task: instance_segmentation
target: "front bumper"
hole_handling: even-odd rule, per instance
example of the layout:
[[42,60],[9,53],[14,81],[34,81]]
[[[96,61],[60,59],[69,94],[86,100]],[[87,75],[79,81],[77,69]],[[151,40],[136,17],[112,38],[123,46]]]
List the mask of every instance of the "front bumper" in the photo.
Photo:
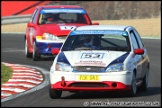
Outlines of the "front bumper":
[[[123,90],[130,90],[131,88],[132,76],[132,72],[124,72],[124,71],[122,72],[104,73],[78,73],[58,72],[50,73],[50,80],[51,88],[54,89],[59,89],[65,91],[106,91]],[[99,80],[80,80],[77,78],[81,75],[94,75],[99,77]]]
[[36,42],[36,45],[38,53],[44,55],[52,55],[52,49],[55,48],[59,48],[60,49],[63,43],[64,42],[54,42],[50,41],[52,42],[44,41],[46,42]]

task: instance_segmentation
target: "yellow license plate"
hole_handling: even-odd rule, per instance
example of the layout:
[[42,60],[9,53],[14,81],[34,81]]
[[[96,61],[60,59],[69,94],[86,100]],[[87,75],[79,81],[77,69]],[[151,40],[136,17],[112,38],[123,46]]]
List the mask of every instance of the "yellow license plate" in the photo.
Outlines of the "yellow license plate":
[[96,75],[80,75],[78,76],[78,80],[86,81],[84,80],[92,81],[96,81],[100,80],[100,76]]

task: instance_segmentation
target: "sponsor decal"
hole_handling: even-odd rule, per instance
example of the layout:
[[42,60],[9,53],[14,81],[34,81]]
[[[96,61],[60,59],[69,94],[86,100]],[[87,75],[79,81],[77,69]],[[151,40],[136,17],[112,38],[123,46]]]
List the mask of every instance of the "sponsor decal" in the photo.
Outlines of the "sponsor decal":
[[104,55],[104,53],[84,53],[81,55],[81,59],[102,59]]
[[60,29],[63,30],[72,30],[76,28],[76,26],[60,26]]
[[41,14],[48,13],[78,13],[85,14],[87,12],[85,10],[81,9],[66,9],[60,8],[57,8],[53,9],[43,9],[41,10]]
[[111,34],[124,36],[128,36],[128,33],[126,31],[112,30],[80,30],[76,31],[73,31],[69,34],[72,35],[86,34]]
[[107,65],[101,61],[90,60],[86,61],[81,60],[81,61],[74,63],[74,66],[94,66],[105,67]]

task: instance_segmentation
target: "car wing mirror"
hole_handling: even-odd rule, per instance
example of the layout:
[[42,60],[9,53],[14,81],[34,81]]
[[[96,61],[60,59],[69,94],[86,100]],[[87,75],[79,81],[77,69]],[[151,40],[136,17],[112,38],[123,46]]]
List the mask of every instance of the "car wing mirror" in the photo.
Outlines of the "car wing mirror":
[[134,52],[135,54],[139,54],[140,55],[144,54],[144,49],[135,49]]
[[29,22],[27,25],[29,27],[34,27],[35,25],[34,24]]
[[94,23],[91,24],[93,25],[99,25],[99,23],[98,22],[94,22]]
[[55,55],[57,55],[59,53],[60,49],[58,48],[53,48],[52,50],[52,54]]

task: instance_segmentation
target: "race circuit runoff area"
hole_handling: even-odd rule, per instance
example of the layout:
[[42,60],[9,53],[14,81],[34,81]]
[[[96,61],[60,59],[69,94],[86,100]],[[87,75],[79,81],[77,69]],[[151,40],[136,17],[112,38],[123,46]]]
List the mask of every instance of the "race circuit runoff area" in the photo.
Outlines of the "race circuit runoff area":
[[48,85],[47,77],[49,77],[44,73],[43,75],[42,72],[46,72],[47,74],[47,71],[38,67],[26,66],[27,65],[12,64],[3,62],[1,63],[9,67],[13,70],[11,78],[5,83],[1,85],[1,102],[3,102],[17,97],[21,95],[35,91],[39,89],[43,88],[43,87]]

